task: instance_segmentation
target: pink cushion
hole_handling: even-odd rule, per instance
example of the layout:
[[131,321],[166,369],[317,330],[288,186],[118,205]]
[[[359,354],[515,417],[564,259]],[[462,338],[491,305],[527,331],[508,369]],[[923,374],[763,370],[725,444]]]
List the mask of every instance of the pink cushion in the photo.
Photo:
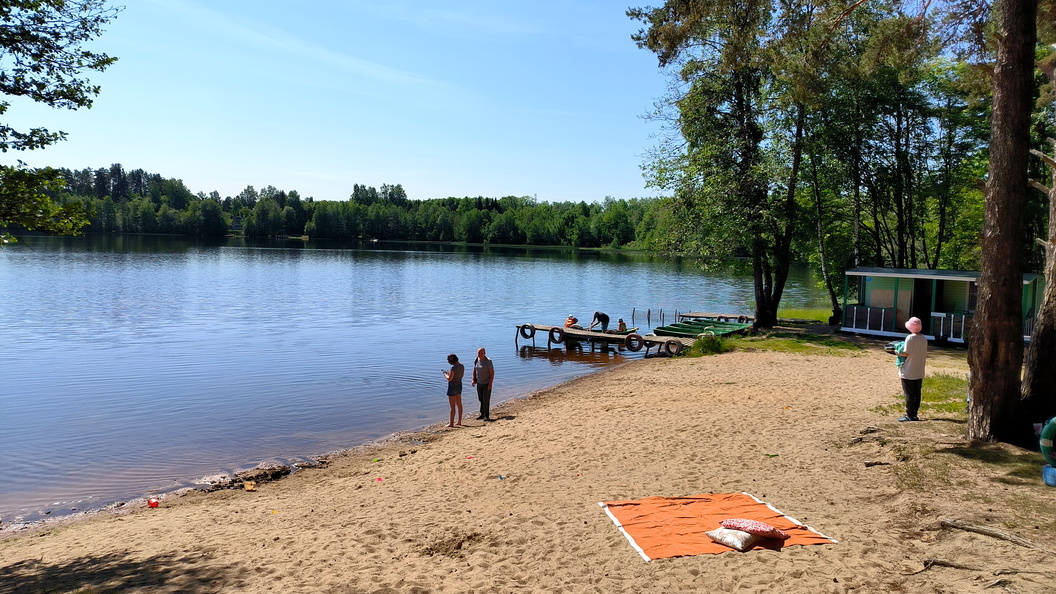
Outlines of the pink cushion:
[[783,540],[787,539],[791,536],[786,532],[768,524],[760,521],[745,519],[726,519],[721,522],[722,527],[730,529],[738,530],[766,538],[775,538]]

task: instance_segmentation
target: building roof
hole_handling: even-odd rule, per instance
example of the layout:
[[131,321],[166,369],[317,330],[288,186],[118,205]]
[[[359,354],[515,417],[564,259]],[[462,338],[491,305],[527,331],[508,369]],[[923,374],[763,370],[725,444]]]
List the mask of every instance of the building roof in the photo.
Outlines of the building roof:
[[[964,271],[896,268],[860,267],[848,270],[844,273],[849,276],[866,276],[912,278],[944,280],[976,281],[981,273],[977,271]],[[1025,273],[1023,277],[1024,284],[1031,282],[1041,276],[1035,273]]]

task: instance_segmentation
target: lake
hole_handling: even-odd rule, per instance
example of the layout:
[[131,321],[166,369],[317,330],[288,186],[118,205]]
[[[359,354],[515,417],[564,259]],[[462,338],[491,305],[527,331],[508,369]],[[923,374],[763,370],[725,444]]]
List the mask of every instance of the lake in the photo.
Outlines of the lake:
[[[446,384],[441,374],[452,351],[470,368],[478,346],[486,347],[496,369],[494,404],[642,355],[638,353],[547,350],[545,336],[515,340],[518,323],[560,325],[570,312],[588,323],[595,309],[647,330],[658,323],[660,309],[670,323],[676,311],[752,312],[751,276],[703,273],[692,260],[626,253],[502,247],[382,243],[250,242],[235,238],[211,243],[167,237],[25,237],[21,243],[0,249],[0,324],[4,338],[0,353],[0,449],[8,462],[0,489],[0,518],[5,523],[37,520],[194,485],[202,477],[248,469],[263,463],[290,464],[447,420]],[[809,272],[797,269],[790,279],[783,303],[791,307],[824,304],[824,295]],[[467,379],[463,398],[467,419],[476,417],[477,401]]]

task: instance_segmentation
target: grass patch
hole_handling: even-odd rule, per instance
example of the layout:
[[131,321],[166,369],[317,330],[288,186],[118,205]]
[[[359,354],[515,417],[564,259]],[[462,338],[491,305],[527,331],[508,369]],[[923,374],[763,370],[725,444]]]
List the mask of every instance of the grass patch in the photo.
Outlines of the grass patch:
[[950,464],[935,455],[935,448],[929,444],[913,444],[901,446],[896,448],[897,457],[903,462],[892,467],[898,485],[901,489],[919,492],[928,492],[948,485],[950,481]]
[[828,308],[781,308],[778,312],[778,317],[781,318],[810,321],[815,322],[828,323],[829,318],[832,314],[832,310]]
[[737,339],[736,346],[740,348],[751,348],[759,350],[803,354],[830,355],[843,355],[855,353],[862,351],[861,347],[855,343],[832,336],[804,333],[782,332],[774,332]]
[[[965,377],[943,373],[926,376],[922,386],[920,414],[941,415],[945,418],[952,418],[956,420],[967,420],[966,399],[968,381]],[[904,409],[904,396],[900,392],[893,396],[897,403],[878,407],[872,410],[883,415],[894,414],[901,414]]]
[[[1006,526],[1011,529],[1025,529],[1036,528],[1041,530],[1056,531],[1056,516],[1052,512],[1051,502],[1045,501],[1028,494],[1019,494],[1014,496],[1010,509],[1013,515],[1012,519],[1005,522]],[[1037,467],[1032,477],[1037,481]]]
[[696,357],[732,352],[736,348],[732,339],[721,336],[705,336],[697,339],[694,343],[688,350],[684,351],[683,356]]

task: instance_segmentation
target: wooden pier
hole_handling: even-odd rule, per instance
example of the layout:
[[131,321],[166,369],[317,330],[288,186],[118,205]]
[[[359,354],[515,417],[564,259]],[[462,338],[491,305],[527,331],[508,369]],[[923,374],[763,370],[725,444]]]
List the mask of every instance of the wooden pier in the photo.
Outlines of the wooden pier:
[[713,320],[723,322],[727,322],[750,323],[754,322],[754,316],[733,314],[701,312],[685,312],[677,314],[679,320],[694,319]]
[[592,349],[597,345],[622,347],[634,353],[644,349],[647,356],[650,350],[655,347],[658,353],[662,352],[673,356],[694,345],[695,339],[682,337],[662,336],[651,334],[642,335],[635,332],[624,334],[617,334],[558,326],[531,324],[517,325],[517,338],[530,339],[534,342],[536,338],[546,338],[548,346],[555,344],[589,343]]

